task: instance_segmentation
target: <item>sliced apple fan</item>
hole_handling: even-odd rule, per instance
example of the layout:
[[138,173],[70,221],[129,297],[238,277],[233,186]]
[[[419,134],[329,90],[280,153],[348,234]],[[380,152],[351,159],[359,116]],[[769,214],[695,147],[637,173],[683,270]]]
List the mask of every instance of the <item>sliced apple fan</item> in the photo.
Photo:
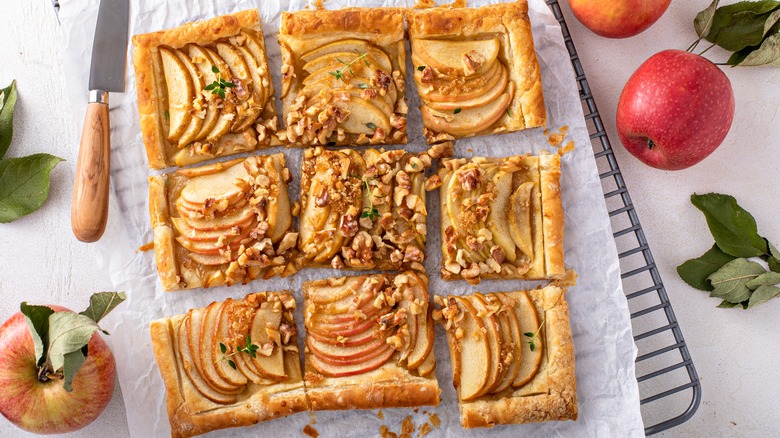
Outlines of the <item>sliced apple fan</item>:
[[442,245],[443,256],[441,274],[445,280],[460,278],[476,285],[484,278],[552,279],[561,277],[565,272],[563,261],[563,218],[560,191],[560,156],[553,154],[545,154],[538,156],[522,156],[502,158],[489,158],[453,159],[443,160],[439,173],[442,184],[440,190]]
[[477,8],[456,8],[446,7],[412,10],[407,15],[415,84],[422,103],[421,110],[426,139],[430,143],[472,136],[515,131],[544,125],[546,118],[539,70],[525,2],[514,2]]
[[298,269],[293,261],[298,233],[290,231],[292,223],[291,205],[287,187],[292,175],[285,166],[284,154],[257,156],[194,168],[184,169],[165,175],[149,177],[150,209],[151,223],[154,230],[154,247],[158,271],[164,290],[174,290],[245,283],[253,279],[292,274]]
[[403,10],[394,8],[362,9],[355,8],[335,11],[299,11],[292,13],[283,12],[279,38],[282,54],[282,101],[287,140],[295,146],[338,145],[397,144],[406,143],[406,107],[404,99],[405,62]]
[[157,169],[173,165],[182,166],[214,158],[281,144],[276,132],[278,124],[273,96],[274,91],[268,66],[262,29],[257,10],[249,10],[194,23],[189,23],[174,29],[134,36],[134,59],[142,134],[151,168]]
[[435,300],[439,307],[435,314],[445,324],[453,372],[453,381],[458,395],[461,425],[467,428],[556,420],[577,420],[577,407],[574,356],[565,289],[552,285],[538,290],[456,296],[450,296],[444,299],[437,296]]

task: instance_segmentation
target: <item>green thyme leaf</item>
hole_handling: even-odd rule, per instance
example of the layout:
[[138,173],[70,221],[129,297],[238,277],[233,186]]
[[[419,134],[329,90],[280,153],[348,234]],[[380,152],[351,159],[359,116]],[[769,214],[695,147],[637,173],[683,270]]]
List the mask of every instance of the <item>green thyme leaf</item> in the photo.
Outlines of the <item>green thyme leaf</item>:
[[533,351],[535,350],[535,346],[534,342],[530,342],[529,345],[530,351],[534,352]]
[[374,123],[370,122],[366,122],[368,123],[364,123],[366,124],[364,125],[370,129],[376,129],[377,127]]
[[426,67],[427,66],[421,65],[417,67],[417,70],[420,71],[424,71]]
[[225,354],[227,352],[227,348],[225,344],[220,342],[219,345],[220,350],[222,354]]
[[359,83],[358,86],[358,88],[363,89],[367,89],[370,87],[365,83]]
[[24,157],[7,159],[0,161],[0,223],[10,222],[31,213],[41,207],[48,198],[51,172],[62,159],[48,154],[35,154]]
[[766,242],[762,237],[758,235],[756,222],[752,215],[738,205],[736,199],[732,196],[714,193],[700,195],[695,194],[691,196],[691,203],[704,213],[709,228],[719,248],[724,252],[735,257],[751,257],[765,255],[768,250]]
[[524,332],[524,336],[529,337],[534,337],[534,333],[530,332],[526,332],[525,334]]
[[727,263],[736,258],[721,251],[717,245],[712,245],[714,246],[699,258],[689,260],[677,267],[678,275],[689,285],[697,289],[705,291],[712,291],[713,289],[707,278]]
[[228,359],[228,361],[227,361],[230,367],[235,370],[237,369],[236,366],[235,362],[232,360]]
[[456,108],[453,112],[453,114],[459,114],[461,112],[461,108],[460,107]]
[[79,313],[88,317],[97,323],[98,323],[109,313],[126,299],[126,294],[123,292],[101,292],[95,293],[90,297],[90,305],[86,310]]
[[211,69],[213,73],[220,73],[220,71],[216,66],[212,66]]
[[9,86],[3,89],[0,89],[0,93],[2,93],[2,101],[0,104],[0,158],[1,160],[9,148],[13,135],[13,115],[15,106],[17,99],[16,82],[14,79]]
[[512,114],[510,109],[507,109],[506,112],[507,116],[510,117],[511,117]]
[[747,308],[751,308],[764,303],[779,296],[780,296],[780,287],[772,285],[762,285],[755,290],[750,297]]
[[170,118],[170,114],[168,110],[165,110],[164,113],[164,118],[167,120],[171,119]]
[[222,80],[220,84],[222,87],[223,88],[232,88],[237,86],[234,83],[227,81]]
[[717,297],[732,303],[739,303],[749,299],[751,295],[751,290],[747,287],[747,283],[767,271],[761,265],[743,258],[738,258],[726,264],[717,271],[708,277],[714,289],[710,295],[714,297]]
[[205,90],[209,91],[213,90],[218,87],[219,83],[215,81],[215,82],[208,84],[205,88]]

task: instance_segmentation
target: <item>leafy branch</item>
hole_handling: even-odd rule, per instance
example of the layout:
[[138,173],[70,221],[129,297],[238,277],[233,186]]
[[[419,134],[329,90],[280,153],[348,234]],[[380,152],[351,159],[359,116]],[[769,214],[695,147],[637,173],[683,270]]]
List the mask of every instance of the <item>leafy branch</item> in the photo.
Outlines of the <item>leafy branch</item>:
[[[361,214],[360,218],[367,218],[373,221],[375,219],[379,217],[379,213],[377,208],[373,204],[372,197],[369,190],[370,186],[369,181],[376,179],[369,177],[370,178],[362,177],[362,185],[363,197],[367,197],[368,199],[369,206],[364,208]],[[353,175],[353,177],[358,178],[357,176]]]
[[363,60],[366,66],[371,66],[366,59],[368,53],[362,53],[358,51],[359,56],[358,56],[350,62],[346,62],[338,58],[335,59],[344,66],[344,67],[328,73],[333,76],[338,80],[344,81],[344,74],[347,70],[354,75],[354,73],[351,68],[354,63]]
[[222,361],[227,361],[230,367],[235,370],[236,366],[235,362],[229,358],[239,353],[244,353],[248,354],[253,358],[257,358],[257,351],[260,347],[257,345],[252,343],[251,338],[248,334],[245,340],[245,344],[242,346],[237,346],[235,350],[228,354],[228,348],[225,344],[220,342],[219,346],[222,356],[217,362]]
[[220,98],[224,99],[226,95],[226,89],[235,87],[236,85],[230,81],[226,81],[221,78],[220,70],[216,66],[212,66],[212,72],[217,74],[217,79],[213,82],[207,85],[205,88],[206,91],[211,91],[212,94],[217,94]]

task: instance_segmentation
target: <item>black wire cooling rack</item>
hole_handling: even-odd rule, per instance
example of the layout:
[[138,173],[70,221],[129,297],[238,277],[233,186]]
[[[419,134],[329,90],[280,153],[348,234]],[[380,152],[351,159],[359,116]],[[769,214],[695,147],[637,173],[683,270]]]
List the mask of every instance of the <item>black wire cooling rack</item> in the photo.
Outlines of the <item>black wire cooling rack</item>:
[[693,416],[701,401],[701,385],[692,360],[643,231],[606,133],[583,68],[557,0],[545,0],[560,24],[566,46],[570,55],[578,84],[582,106],[596,159],[619,254],[624,291],[628,300],[635,340],[638,350],[636,369],[640,392],[642,413],[646,435],[652,435],[684,423]]

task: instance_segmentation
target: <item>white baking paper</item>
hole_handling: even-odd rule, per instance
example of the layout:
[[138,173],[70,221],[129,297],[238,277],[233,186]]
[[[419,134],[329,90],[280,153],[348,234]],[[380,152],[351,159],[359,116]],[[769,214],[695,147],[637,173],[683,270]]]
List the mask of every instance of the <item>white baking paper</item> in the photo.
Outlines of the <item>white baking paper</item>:
[[[627,303],[621,287],[619,262],[571,65],[558,24],[543,0],[529,0],[530,14],[541,69],[550,132],[569,126],[568,139],[574,139],[577,149],[563,156],[562,192],[565,215],[565,260],[579,275],[578,285],[568,292],[575,349],[580,420],[495,427],[490,436],[564,436],[591,437],[644,435],[634,363],[635,353]],[[132,64],[132,47],[128,47],[127,92],[111,94],[112,190],[108,228],[100,243],[94,244],[97,263],[106,270],[118,290],[127,290],[128,300],[105,320],[113,347],[131,435],[142,438],[167,436],[170,432],[164,400],[165,392],[152,352],[148,328],[150,320],[185,312],[230,297],[241,297],[252,291],[291,289],[300,303],[302,281],[355,272],[307,269],[288,279],[257,280],[249,285],[164,293],[158,283],[152,252],[138,252],[140,246],[152,240],[147,203],[147,165],[139,129]],[[385,409],[381,421],[376,411],[316,412],[316,428],[323,437],[361,437],[378,435],[381,424],[398,433],[404,418],[410,414],[418,429],[435,412],[443,422],[429,436],[477,436],[484,432],[461,429],[444,332],[438,327],[436,342],[437,376],[443,393],[439,408],[403,409]],[[130,0],[130,35],[149,32],[252,7],[260,8],[272,72],[279,72],[280,60],[277,39],[280,11],[305,9],[304,1],[198,0]],[[67,45],[63,59],[73,118],[67,121],[80,127],[87,97],[87,78],[98,0],[61,0],[60,19]],[[551,148],[541,128],[516,133],[457,141],[456,155],[509,156]],[[430,290],[436,294],[466,294],[474,290],[465,281],[445,282],[439,278],[440,244],[437,190],[428,195],[428,239],[426,270],[431,275]],[[306,412],[247,428],[214,432],[222,436],[299,436],[313,418]],[[410,111],[408,119],[409,151],[425,150],[416,93],[410,81],[407,88]],[[493,280],[482,282],[477,289],[484,292],[519,290],[539,283]],[[360,1],[327,1],[327,9],[345,6],[413,6],[397,0]],[[302,149],[283,150],[294,176],[299,174]],[[291,193],[298,193],[297,177]],[[279,74],[273,77],[279,91]],[[471,7],[487,1],[473,1]]]

